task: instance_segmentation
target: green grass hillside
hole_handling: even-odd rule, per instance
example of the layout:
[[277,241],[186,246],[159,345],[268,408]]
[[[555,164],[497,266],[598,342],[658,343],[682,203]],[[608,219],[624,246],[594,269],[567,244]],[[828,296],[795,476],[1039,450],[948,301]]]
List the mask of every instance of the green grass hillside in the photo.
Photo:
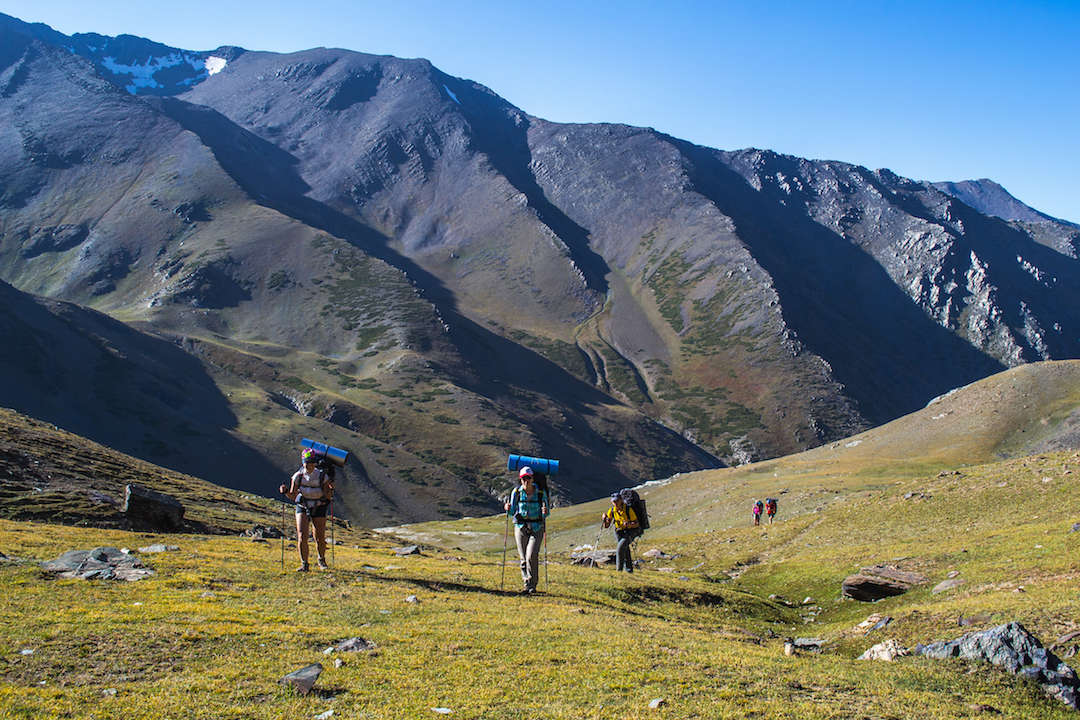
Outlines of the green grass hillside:
[[[685,475],[643,488],[655,524],[636,552],[657,546],[669,557],[647,561],[633,576],[568,564],[570,547],[595,540],[601,501],[557,510],[551,522],[545,593],[518,597],[516,562],[501,568],[503,517],[404,527],[385,538],[340,528],[333,571],[297,575],[290,546],[283,572],[280,543],[202,534],[161,536],[15,520],[0,520],[0,587],[7,621],[0,630],[0,717],[381,718],[439,717],[438,707],[465,718],[749,718],[968,718],[996,712],[1008,718],[1076,717],[1035,685],[984,665],[906,657],[894,663],[855,660],[866,648],[890,637],[910,646],[1018,620],[1048,645],[1080,627],[1080,532],[1071,532],[1080,496],[1075,479],[1080,463],[1074,436],[1080,397],[1080,361],[1027,365],[962,389],[897,422],[808,453],[735,469]],[[135,547],[157,541],[180,546],[178,551],[145,557],[158,574],[133,584],[46,579],[36,563],[69,550],[108,545]],[[840,581],[858,568],[888,561],[930,579],[903,595],[868,604],[840,598]],[[303,697],[276,683],[284,674],[315,661],[326,667],[312,694]],[[750,527],[750,501],[770,494],[781,499],[776,524]],[[824,652],[784,656],[784,637],[820,637]],[[354,635],[375,642],[371,652],[324,654],[325,648]],[[893,623],[868,635],[855,627],[873,613],[890,616]],[[424,540],[423,554],[397,558],[390,548],[417,537]],[[931,588],[950,575],[963,584],[935,595]],[[1074,638],[1055,650],[1064,657],[1077,645]]]

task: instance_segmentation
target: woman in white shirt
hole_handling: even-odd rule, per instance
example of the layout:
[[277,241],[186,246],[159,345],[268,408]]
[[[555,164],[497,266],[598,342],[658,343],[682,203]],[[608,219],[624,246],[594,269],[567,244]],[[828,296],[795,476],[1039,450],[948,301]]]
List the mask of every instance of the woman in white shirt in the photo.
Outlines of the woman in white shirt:
[[328,569],[325,561],[327,512],[331,501],[334,487],[332,477],[317,466],[317,454],[309,448],[301,453],[302,467],[292,476],[290,486],[281,485],[279,490],[295,503],[295,511],[298,542],[297,546],[301,561],[298,571],[305,572],[309,570],[309,527],[313,524],[318,556],[318,565],[320,569]]

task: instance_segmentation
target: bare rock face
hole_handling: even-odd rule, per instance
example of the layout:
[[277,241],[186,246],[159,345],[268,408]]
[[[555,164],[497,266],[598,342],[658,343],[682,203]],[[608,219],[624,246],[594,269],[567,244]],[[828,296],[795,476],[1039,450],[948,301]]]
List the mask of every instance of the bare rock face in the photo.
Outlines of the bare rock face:
[[1011,673],[1029,678],[1039,683],[1047,694],[1060,700],[1072,709],[1080,709],[1078,698],[1080,683],[1075,672],[1058,657],[1047,649],[1019,623],[1012,622],[986,631],[971,633],[952,641],[939,641],[926,645],[917,645],[912,652],[934,659],[959,658],[985,661],[1005,669]]
[[913,587],[928,582],[928,578],[920,574],[902,570],[892,565],[881,564],[861,569],[858,573],[847,577],[842,583],[842,596],[861,601],[870,602],[905,593]]
[[135,484],[126,485],[123,512],[136,526],[165,531],[182,530],[185,508],[180,502],[171,496],[151,490]]

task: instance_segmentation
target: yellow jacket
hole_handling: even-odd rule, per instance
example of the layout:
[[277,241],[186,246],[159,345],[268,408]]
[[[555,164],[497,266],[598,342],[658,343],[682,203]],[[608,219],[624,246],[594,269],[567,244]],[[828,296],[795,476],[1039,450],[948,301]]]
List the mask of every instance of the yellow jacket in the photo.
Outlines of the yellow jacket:
[[609,518],[613,521],[616,530],[624,530],[629,523],[636,523],[638,519],[633,509],[626,504],[621,511],[617,506],[613,505],[605,512],[605,516]]

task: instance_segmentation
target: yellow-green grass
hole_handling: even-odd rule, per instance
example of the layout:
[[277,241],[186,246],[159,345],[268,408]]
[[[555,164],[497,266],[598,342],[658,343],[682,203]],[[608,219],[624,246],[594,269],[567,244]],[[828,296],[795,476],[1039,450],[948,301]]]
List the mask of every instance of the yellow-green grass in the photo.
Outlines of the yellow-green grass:
[[[786,657],[770,631],[793,621],[798,613],[724,585],[652,571],[628,576],[558,563],[549,567],[550,591],[530,598],[514,594],[516,569],[507,566],[503,593],[498,558],[428,549],[423,556],[397,558],[384,543],[349,536],[336,550],[336,569],[303,575],[280,569],[280,546],[217,536],[144,536],[121,532],[0,521],[0,544],[8,555],[40,561],[72,548],[102,545],[132,546],[155,540],[180,545],[180,551],[147,557],[159,573],[138,583],[46,579],[34,563],[0,565],[6,621],[0,630],[0,717],[193,718],[304,718],[333,709],[335,718],[437,717],[432,708],[449,707],[457,718],[508,718],[657,717],[648,702],[663,697],[662,717],[969,717],[971,703],[989,703],[1012,717],[1071,717],[1035,687],[988,668],[916,659],[894,664],[860,662],[840,654]],[[276,683],[284,674],[314,661],[326,667],[312,694],[304,697]],[[324,648],[356,634],[377,644],[374,653],[324,655]]]
[[[695,717],[972,717],[981,703],[1016,718],[1076,716],[1032,684],[985,665],[910,658],[887,664],[855,659],[869,646],[890,637],[910,646],[1018,619],[1047,644],[1080,626],[1080,533],[1070,532],[1080,494],[1075,482],[1080,456],[1075,450],[1022,455],[1076,407],[1077,363],[1055,363],[990,378],[893,424],[812,452],[746,467],[688,475],[644,489],[656,524],[636,550],[658,547],[671,557],[649,561],[633,576],[568,564],[571,545],[595,541],[602,501],[556,510],[550,523],[546,593],[522,598],[512,546],[502,567],[505,518],[499,516],[403,528],[383,541],[341,529],[333,572],[298,575],[292,548],[281,570],[281,545],[219,536],[160,536],[0,521],[0,551],[36,561],[103,544],[134,547],[158,541],[181,546],[178,552],[148,556],[158,575],[132,584],[46,579],[34,563],[0,564],[0,588],[7,620],[0,630],[0,717],[312,717],[333,708],[335,717],[435,717],[434,706],[468,718]],[[871,604],[840,598],[841,581],[859,568],[883,561],[922,573],[929,581],[903,595]],[[302,697],[276,684],[284,674],[313,661],[327,667],[314,694]],[[780,496],[780,516],[774,525],[749,526],[750,500],[769,495]],[[357,634],[377,643],[376,653],[326,656],[322,649]],[[823,638],[824,653],[783,656],[784,637]],[[411,537],[441,544],[420,556],[396,557],[389,549]],[[874,612],[895,618],[888,627],[868,635],[854,627]],[[954,571],[965,584],[937,595],[931,588]],[[654,697],[666,700],[659,712],[647,707]],[[1007,448],[1020,456],[1000,460]]]

